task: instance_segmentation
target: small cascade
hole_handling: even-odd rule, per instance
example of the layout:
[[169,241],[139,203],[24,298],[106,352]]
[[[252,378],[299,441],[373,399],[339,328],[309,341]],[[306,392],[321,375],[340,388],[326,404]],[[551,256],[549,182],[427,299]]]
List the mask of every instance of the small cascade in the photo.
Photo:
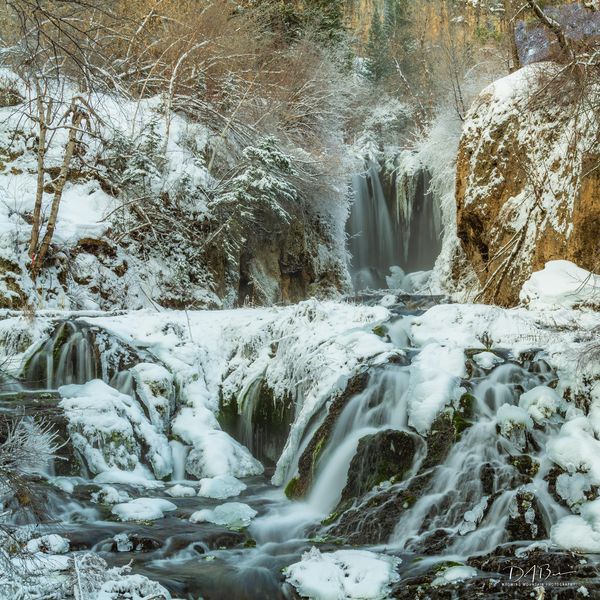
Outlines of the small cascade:
[[186,478],[185,463],[190,450],[190,447],[176,440],[170,440],[169,444],[171,451],[173,462],[173,470],[171,479],[174,481],[184,481]]
[[276,399],[263,378],[259,377],[249,387],[239,400],[231,404],[224,419],[222,414],[222,424],[225,430],[242,444],[248,448],[255,458],[267,465],[275,465],[286,443],[292,421],[294,417],[294,404],[291,398]]
[[[333,510],[340,500],[342,491],[347,483],[350,464],[356,453],[359,442],[365,436],[392,429],[408,432],[407,425],[407,392],[410,375],[407,367],[390,366],[373,373],[367,388],[350,400],[340,415],[319,461],[308,503],[316,510],[326,515]],[[418,453],[414,458],[414,462],[418,462],[421,457]]]
[[53,333],[37,352],[31,358],[25,368],[24,375],[26,383],[35,389],[55,389],[62,385],[75,384],[82,384],[98,377],[101,373],[100,362],[96,350],[93,334],[89,327],[73,321],[62,321],[55,329]]
[[[511,457],[520,456],[523,448],[517,447],[509,440],[498,435],[497,424],[497,410],[504,404],[516,405],[521,393],[548,381],[548,375],[531,373],[515,364],[506,364],[498,367],[487,377],[482,379],[474,388],[473,395],[476,400],[473,423],[453,446],[446,460],[436,468],[428,487],[414,505],[401,516],[390,543],[403,549],[419,552],[427,545],[429,536],[437,534],[446,539],[444,549],[446,553],[464,556],[491,550],[507,540],[506,526],[520,482],[519,472],[510,461]],[[547,484],[542,477],[537,477],[533,483],[547,529],[564,511],[548,493]],[[544,433],[536,430],[534,448],[545,448]],[[532,456],[542,464],[544,456]]]
[[399,266],[407,273],[432,269],[441,249],[441,212],[439,203],[431,190],[429,173],[406,152],[399,156],[394,166],[384,169],[370,161],[364,173],[355,175],[352,180],[354,201],[347,228],[349,239],[349,250],[352,258],[351,271],[355,290],[386,288],[386,279],[392,266]]

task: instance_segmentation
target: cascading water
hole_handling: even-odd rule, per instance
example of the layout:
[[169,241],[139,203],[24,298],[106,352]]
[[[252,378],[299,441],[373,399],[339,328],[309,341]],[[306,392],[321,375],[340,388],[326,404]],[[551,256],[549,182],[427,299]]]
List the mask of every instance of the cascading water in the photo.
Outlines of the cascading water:
[[55,389],[62,385],[73,384],[81,384],[96,378],[100,371],[93,335],[89,329],[72,321],[64,321],[56,327],[53,334],[33,356],[25,369],[24,378],[29,385],[38,389]]
[[[390,366],[375,372],[365,390],[351,399],[339,417],[319,463],[310,495],[309,502],[316,510],[325,515],[332,511],[338,503],[343,489],[347,482],[349,465],[356,452],[360,439],[366,436],[390,429],[400,430],[408,432],[407,401],[407,392],[409,380],[409,370],[405,367]],[[418,463],[420,456],[416,455],[413,462]]]
[[441,249],[441,213],[439,203],[431,190],[428,171],[402,154],[399,158],[398,163],[389,173],[373,162],[368,162],[365,173],[354,175],[352,182],[354,200],[348,225],[349,249],[351,256],[351,272],[355,290],[386,288],[386,278],[392,266],[400,266],[406,273],[432,269]]
[[[339,549],[328,541],[345,544],[386,547],[386,551],[403,557],[408,570],[449,560],[462,560],[494,549],[505,542],[525,540],[508,536],[516,499],[528,486],[534,491],[544,532],[569,512],[557,502],[546,481],[552,463],[544,455],[547,438],[561,425],[558,421],[511,438],[500,433],[499,410],[505,405],[515,407],[523,393],[538,385],[549,385],[556,376],[542,363],[512,360],[500,351],[499,366],[484,370],[472,362],[469,378],[459,383],[472,395],[466,422],[455,437],[458,409],[455,401],[449,409],[452,433],[444,454],[432,460],[434,437],[448,435],[441,427],[420,435],[411,425],[413,379],[417,365],[409,362],[421,352],[410,345],[411,317],[400,316],[382,326],[393,351],[389,364],[368,365],[360,374],[361,386],[346,397],[319,446],[304,500],[290,501],[262,475],[244,479],[245,489],[238,498],[204,498],[196,494],[200,482],[190,479],[185,465],[193,449],[167,430],[166,449],[172,460],[172,473],[144,488],[137,487],[134,476],[116,480],[110,493],[176,503],[178,511],[165,516],[158,528],[141,522],[114,523],[90,496],[89,489],[101,489],[91,470],[56,478],[51,471],[47,475],[79,490],[71,496],[53,488],[48,501],[68,538],[118,563],[135,559],[135,571],[160,580],[177,594],[221,598],[224,591],[231,599],[286,598],[281,585],[281,568],[292,564],[315,543],[326,551]],[[128,369],[106,369],[104,351],[114,352],[119,342],[113,339],[98,348],[99,332],[77,322],[61,322],[49,338],[28,361],[26,382],[42,391],[69,383],[81,383],[99,376],[132,399],[128,406],[143,405],[141,385]],[[294,416],[294,400],[276,400],[264,372],[237,396],[230,431],[270,468],[278,459]],[[206,523],[190,523],[190,515],[232,501],[246,503],[259,513],[245,531],[231,531]],[[325,406],[306,425],[292,471],[330,415]],[[539,466],[526,482],[514,461],[527,459]],[[373,524],[386,532],[382,538],[350,536]],[[182,497],[166,497],[166,488],[176,482]],[[344,529],[344,518],[358,511],[360,518]],[[198,564],[205,554],[219,559],[202,565],[200,578]],[[393,462],[387,471],[385,461],[395,453],[403,462]],[[151,549],[137,552],[136,545],[144,544]],[[127,361],[117,360],[113,364],[135,366]],[[111,440],[98,441],[97,451]]]

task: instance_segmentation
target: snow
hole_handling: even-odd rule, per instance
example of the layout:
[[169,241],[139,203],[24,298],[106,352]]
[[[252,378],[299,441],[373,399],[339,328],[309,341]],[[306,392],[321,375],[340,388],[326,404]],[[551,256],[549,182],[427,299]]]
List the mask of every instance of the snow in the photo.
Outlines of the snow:
[[230,502],[218,506],[213,509],[204,509],[194,512],[189,519],[193,523],[209,522],[218,525],[222,525],[232,529],[240,529],[249,526],[253,518],[257,515],[256,511],[246,504],[237,502]]
[[32,539],[27,542],[26,547],[27,552],[34,554],[38,553],[51,554],[64,554],[68,552],[70,547],[70,541],[56,534],[49,534],[41,537]]
[[395,570],[401,559],[361,550],[344,550],[328,553],[322,553],[314,547],[303,555],[301,561],[291,565],[284,570],[286,581],[292,585],[301,596],[314,600],[382,600],[389,597],[390,585],[398,581],[399,577]]
[[580,516],[570,515],[562,518],[552,527],[550,536],[552,541],[561,548],[575,552],[579,552],[600,553],[600,498],[581,506]]
[[474,577],[477,575],[476,569],[468,566],[453,566],[446,569],[440,574],[438,574],[431,584],[433,588],[451,584],[461,582]]
[[474,355],[473,359],[478,366],[483,369],[487,370],[491,369],[498,364],[502,363],[503,359],[495,354],[491,352],[481,352]]
[[542,423],[552,417],[564,403],[561,398],[554,389],[546,386],[538,386],[521,395],[519,401],[519,406],[528,412],[532,419],[537,423]]
[[520,301],[531,307],[544,308],[555,308],[559,307],[570,308],[577,306],[600,306],[600,276],[589,272],[566,260],[557,260],[547,262],[544,269],[533,273],[523,286],[520,295]]
[[164,517],[164,512],[176,510],[177,506],[171,502],[167,500],[156,498],[137,498],[126,503],[118,504],[112,508],[112,513],[123,521],[147,521],[160,519]]
[[418,356],[413,361],[410,373],[409,389],[407,393],[408,399],[408,406],[409,424],[422,434],[428,431],[436,417],[444,406],[459,398],[461,394],[460,379],[466,375],[464,354],[462,349],[449,347],[438,343],[430,343],[422,347]]
[[196,497],[196,491],[194,488],[180,484],[178,484],[164,491],[166,494],[174,498]]
[[210,478],[204,478],[200,480],[200,487],[197,495],[200,496],[217,499],[225,499],[230,497],[237,496],[247,488],[246,484],[245,484],[234,477],[227,475]]

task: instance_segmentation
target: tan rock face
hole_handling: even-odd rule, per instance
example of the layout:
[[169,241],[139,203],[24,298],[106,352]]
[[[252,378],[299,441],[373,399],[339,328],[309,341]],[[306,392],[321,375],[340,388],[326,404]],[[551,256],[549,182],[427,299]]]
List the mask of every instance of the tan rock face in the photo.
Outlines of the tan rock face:
[[[476,102],[467,120],[458,155],[456,199],[458,236],[467,258],[477,275],[480,286],[479,300],[508,306],[517,304],[520,288],[533,271],[540,270],[548,260],[567,259],[588,270],[597,272],[600,265],[600,153],[598,116],[590,107],[589,97],[574,96],[566,80],[564,92],[558,93],[553,80],[557,68],[550,64],[532,65],[497,82],[485,90]],[[453,273],[459,280],[463,271],[458,267]]]

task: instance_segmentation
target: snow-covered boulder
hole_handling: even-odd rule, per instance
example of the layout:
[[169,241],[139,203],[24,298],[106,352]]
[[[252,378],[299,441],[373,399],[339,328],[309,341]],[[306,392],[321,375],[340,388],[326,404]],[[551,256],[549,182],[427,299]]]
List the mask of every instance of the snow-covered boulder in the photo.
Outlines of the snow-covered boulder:
[[155,520],[163,518],[165,512],[176,510],[177,506],[170,501],[158,498],[137,498],[128,502],[115,505],[112,510],[113,514],[123,521],[146,521]]
[[301,561],[291,565],[284,570],[286,581],[292,585],[301,596],[313,600],[382,600],[389,597],[390,585],[400,579],[395,570],[401,559],[360,550],[342,550],[330,553],[322,553],[314,547],[303,555]]
[[600,276],[581,268],[569,261],[563,260],[557,260],[547,262],[543,270],[534,272],[528,280],[524,283],[520,293],[520,301],[531,308],[551,308],[600,307]]
[[93,380],[83,385],[64,385],[58,390],[63,398],[60,404],[64,411],[73,445],[85,460],[87,468],[95,475],[115,469],[126,471],[145,471],[144,458],[148,463],[157,478],[162,479],[172,472],[171,453],[167,437],[150,422],[138,402],[130,396],[121,393],[100,380]]
[[209,522],[218,525],[226,526],[231,529],[240,529],[248,526],[257,513],[256,511],[246,504],[237,502],[231,502],[220,505],[213,509],[204,509],[196,512],[191,515],[190,520],[193,523]]
[[200,496],[217,499],[223,499],[239,495],[248,486],[234,477],[226,475],[210,478],[204,478],[200,480],[200,488],[197,495]]

